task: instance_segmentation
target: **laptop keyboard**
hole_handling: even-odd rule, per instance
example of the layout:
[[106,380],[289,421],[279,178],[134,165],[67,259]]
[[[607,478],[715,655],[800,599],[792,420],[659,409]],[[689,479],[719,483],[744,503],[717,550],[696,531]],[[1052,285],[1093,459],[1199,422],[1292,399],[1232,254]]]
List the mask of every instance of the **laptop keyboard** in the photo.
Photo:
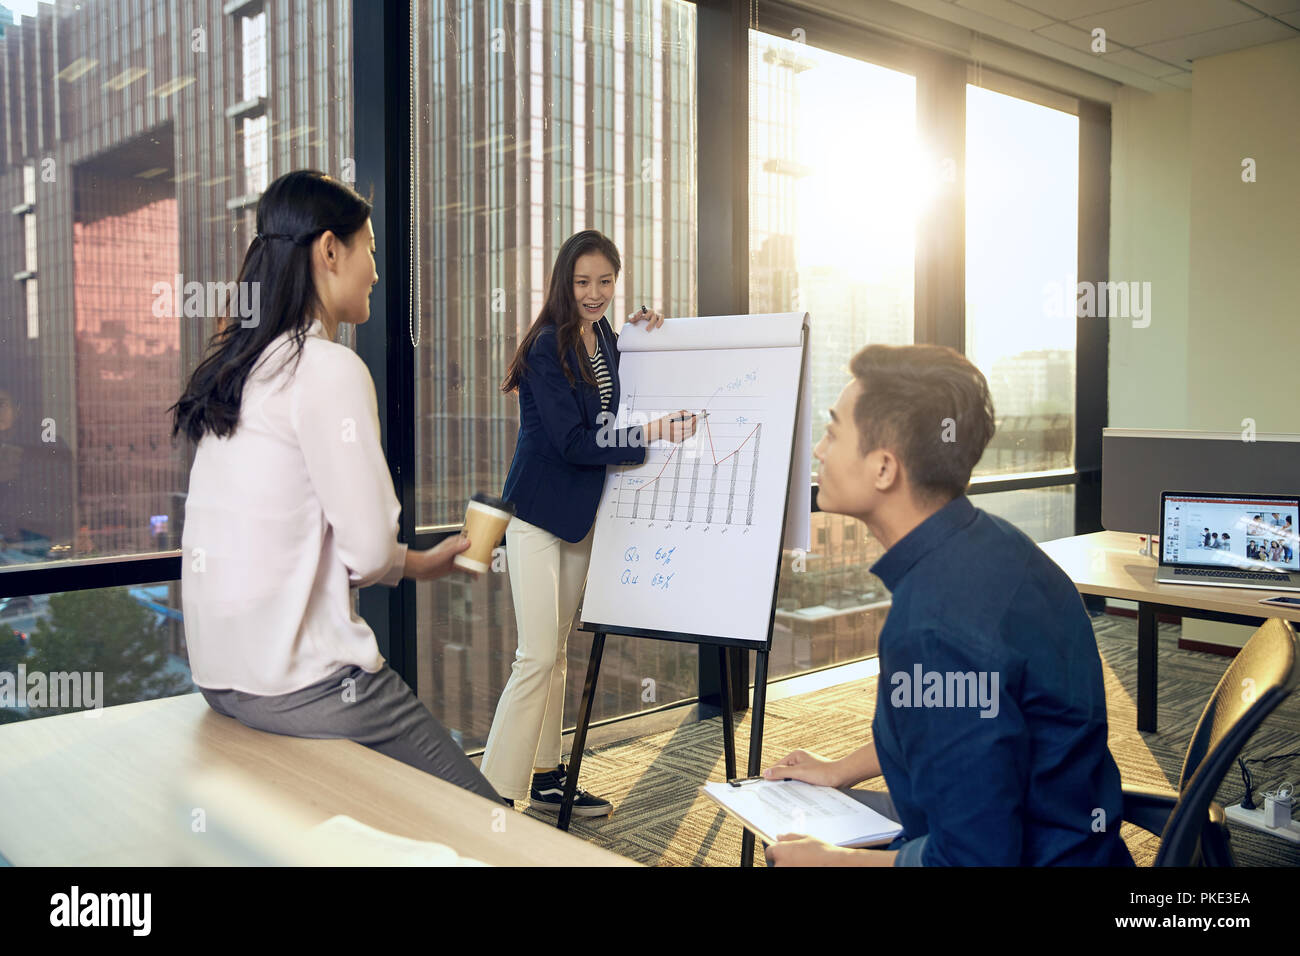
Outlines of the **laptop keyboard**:
[[1263,572],[1254,572],[1235,570],[1190,569],[1176,568],[1172,571],[1175,576],[1183,576],[1203,578],[1225,578],[1266,582],[1288,583],[1291,579],[1287,574]]

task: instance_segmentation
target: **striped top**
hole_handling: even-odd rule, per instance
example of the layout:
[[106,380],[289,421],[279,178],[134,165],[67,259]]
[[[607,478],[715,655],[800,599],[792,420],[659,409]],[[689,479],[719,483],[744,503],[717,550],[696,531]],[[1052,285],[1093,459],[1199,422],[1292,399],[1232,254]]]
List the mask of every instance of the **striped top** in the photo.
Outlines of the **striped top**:
[[599,387],[602,408],[607,407],[612,393],[612,383],[610,374],[603,357],[603,350],[598,347],[596,352],[589,356],[597,383]]

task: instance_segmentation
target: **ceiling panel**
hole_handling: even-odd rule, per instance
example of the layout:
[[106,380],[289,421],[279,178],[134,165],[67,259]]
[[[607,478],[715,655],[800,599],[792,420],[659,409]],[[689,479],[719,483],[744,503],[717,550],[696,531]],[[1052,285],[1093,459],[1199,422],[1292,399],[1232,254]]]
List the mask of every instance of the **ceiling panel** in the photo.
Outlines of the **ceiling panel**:
[[1267,14],[1275,15],[1300,11],[1300,4],[1295,0],[1244,0],[1251,6]]
[[1009,0],[958,0],[958,6],[993,17],[1001,21],[1028,30],[1052,23],[1052,19],[1045,15],[1037,13]]
[[1117,48],[1105,54],[1104,59],[1137,70],[1145,75],[1157,78],[1161,78],[1174,73],[1185,72],[1187,68],[1183,66],[1173,65],[1131,50]]
[[[1192,60],[1300,36],[1300,0],[890,0],[895,4],[957,24],[965,29],[1102,76],[1107,79],[1155,92],[1177,87],[1190,88]],[[1093,53],[1091,30],[1100,27],[1106,31],[1107,53]],[[853,5],[859,0],[800,0],[809,4]]]
[[1059,20],[1067,20],[1129,5],[1133,0],[1016,0],[1017,3]]
[[1036,30],[1035,33],[1079,51],[1092,54],[1092,38],[1090,33],[1072,26],[1061,23],[1056,24]]
[[1257,45],[1300,36],[1296,30],[1268,17],[1200,34],[1143,46],[1138,49],[1144,53],[1172,63],[1189,62],[1198,58],[1229,52]]
[[1105,28],[1108,39],[1132,47],[1223,28],[1239,23],[1262,18],[1261,14],[1234,0],[1148,0],[1100,15],[1071,20],[1073,26],[1090,30],[1096,27]]

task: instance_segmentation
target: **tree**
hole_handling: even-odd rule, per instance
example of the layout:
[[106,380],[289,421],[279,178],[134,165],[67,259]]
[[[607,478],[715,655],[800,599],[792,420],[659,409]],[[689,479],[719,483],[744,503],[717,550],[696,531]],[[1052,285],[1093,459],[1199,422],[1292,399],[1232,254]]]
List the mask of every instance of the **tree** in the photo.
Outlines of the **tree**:
[[[59,672],[102,673],[103,699],[98,703],[104,707],[185,693],[193,688],[186,676],[168,671],[167,636],[165,626],[156,620],[155,614],[131,597],[126,588],[65,592],[49,597],[49,614],[39,622],[31,640],[33,652],[26,662],[28,672]],[[41,717],[78,708],[42,708]],[[89,691],[83,683],[83,697]]]

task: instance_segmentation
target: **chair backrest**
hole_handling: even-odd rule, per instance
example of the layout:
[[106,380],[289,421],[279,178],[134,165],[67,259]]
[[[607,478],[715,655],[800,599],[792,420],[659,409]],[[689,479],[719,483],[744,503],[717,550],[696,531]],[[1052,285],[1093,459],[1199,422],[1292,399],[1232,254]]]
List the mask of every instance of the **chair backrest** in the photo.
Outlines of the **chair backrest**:
[[1179,799],[1164,828],[1155,866],[1188,866],[1193,862],[1201,834],[1207,823],[1210,805],[1227,771],[1258,726],[1300,683],[1297,638],[1293,626],[1282,619],[1269,619],[1253,634],[1221,678],[1192,735],[1179,780]]

